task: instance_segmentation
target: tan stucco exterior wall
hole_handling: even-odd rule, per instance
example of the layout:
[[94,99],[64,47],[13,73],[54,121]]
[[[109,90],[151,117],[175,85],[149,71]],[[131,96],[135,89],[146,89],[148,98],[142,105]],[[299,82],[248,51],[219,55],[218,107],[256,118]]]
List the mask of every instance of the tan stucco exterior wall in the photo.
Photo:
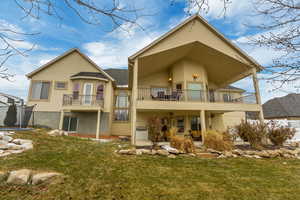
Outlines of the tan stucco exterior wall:
[[[72,94],[73,88],[73,82],[80,82],[80,87],[81,95],[83,92],[83,84],[86,82],[93,83],[94,94],[96,94],[97,85],[101,83],[105,83],[105,87],[104,96],[105,101],[104,112],[110,112],[111,110],[112,95],[113,91],[112,82],[109,80],[108,82],[104,82],[100,80],[86,79],[74,80],[70,80],[70,77],[75,74],[81,72],[99,72],[99,70],[75,51],[74,52],[55,62],[48,67],[39,72],[31,77],[31,80],[28,97],[28,105],[32,105],[37,104],[34,111],[60,111],[62,108],[62,98],[64,94]],[[34,100],[30,99],[31,91],[31,83],[34,81],[50,81],[51,85],[50,87],[49,98],[48,100]],[[67,82],[67,90],[58,90],[54,88],[55,81],[60,81]]]

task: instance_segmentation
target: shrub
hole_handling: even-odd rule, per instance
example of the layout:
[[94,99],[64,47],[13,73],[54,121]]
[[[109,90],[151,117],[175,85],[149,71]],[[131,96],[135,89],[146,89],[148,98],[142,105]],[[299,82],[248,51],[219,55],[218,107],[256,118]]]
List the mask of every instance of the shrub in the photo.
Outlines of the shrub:
[[284,142],[285,142],[289,139],[292,139],[294,136],[296,132],[296,129],[292,128],[290,128],[282,126],[278,126],[275,122],[271,122],[269,125],[268,132],[268,137],[271,142],[275,145],[278,146],[282,146]]
[[267,137],[267,125],[263,123],[263,124],[258,122],[250,123],[246,121],[242,121],[240,125],[235,126],[238,135],[243,141],[248,142],[249,142],[252,147],[256,149],[261,149],[263,148],[262,144],[262,140]]
[[155,146],[156,144],[159,140],[161,136],[161,131],[162,125],[161,120],[157,117],[153,117],[148,120],[148,128],[149,138],[153,143]]
[[233,141],[231,135],[227,132],[220,133],[216,131],[212,130],[208,130],[204,135],[204,145],[205,147],[220,151],[228,151],[233,149]]
[[193,142],[192,139],[182,137],[178,136],[175,136],[171,138],[170,145],[171,147],[175,148],[184,153],[194,153],[195,151],[195,147]]
[[167,136],[168,140],[171,140],[172,137],[176,136],[178,129],[177,127],[171,127],[167,133]]
[[17,109],[15,104],[11,104],[13,105],[10,105],[7,112],[6,111],[6,116],[4,120],[4,124],[9,127],[11,127],[15,125],[17,121]]

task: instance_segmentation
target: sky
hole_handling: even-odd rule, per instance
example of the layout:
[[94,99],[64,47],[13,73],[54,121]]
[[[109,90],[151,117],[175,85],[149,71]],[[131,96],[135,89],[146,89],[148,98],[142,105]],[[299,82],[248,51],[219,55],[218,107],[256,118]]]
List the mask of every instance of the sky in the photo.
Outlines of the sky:
[[[71,10],[66,8],[63,3],[58,3],[58,11],[61,18],[41,14],[39,19],[35,19],[31,17],[25,17],[21,9],[17,7],[14,1],[8,0],[1,0],[0,7],[0,28],[10,27],[11,29],[27,33],[38,33],[33,35],[19,35],[21,42],[14,42],[17,47],[24,50],[30,48],[34,45],[34,49],[26,54],[28,56],[15,56],[8,60],[5,64],[9,71],[14,77],[9,81],[0,79],[0,92],[6,93],[27,99],[29,82],[25,75],[63,53],[69,49],[74,47],[78,48],[100,66],[103,68],[127,68],[128,57],[136,52],[181,22],[188,17],[186,11],[189,5],[183,0],[177,0],[176,3],[170,4],[171,0],[129,0],[138,8],[142,8],[141,13],[143,16],[137,22],[144,28],[142,29],[136,26],[129,26],[125,24],[121,28],[111,31],[111,21],[106,18],[101,18],[101,25],[93,25],[85,23]],[[275,51],[264,47],[255,47],[247,44],[247,39],[262,33],[252,27],[265,21],[264,17],[253,15],[253,7],[250,1],[244,1],[233,0],[229,6],[225,16],[222,13],[222,1],[212,0],[209,6],[209,10],[200,14],[219,31],[255,59],[263,66],[267,66],[272,64],[272,60],[282,55],[282,52]],[[263,103],[272,98],[286,95],[290,92],[300,92],[296,85],[300,85],[300,82],[295,82],[285,85],[279,90],[272,90],[275,88],[274,84],[260,79],[260,89]],[[253,92],[253,84],[251,78],[247,78],[233,84],[250,92]],[[262,79],[269,76],[266,72],[262,72],[257,76]],[[110,0],[104,0],[100,2],[107,2]]]

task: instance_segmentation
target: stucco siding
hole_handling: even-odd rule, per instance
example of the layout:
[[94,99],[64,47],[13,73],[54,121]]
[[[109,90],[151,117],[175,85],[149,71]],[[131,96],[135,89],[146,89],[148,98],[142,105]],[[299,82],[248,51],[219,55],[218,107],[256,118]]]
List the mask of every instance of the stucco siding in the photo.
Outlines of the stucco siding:
[[131,134],[131,123],[129,122],[113,122],[111,128],[111,135],[126,136],[130,136]]

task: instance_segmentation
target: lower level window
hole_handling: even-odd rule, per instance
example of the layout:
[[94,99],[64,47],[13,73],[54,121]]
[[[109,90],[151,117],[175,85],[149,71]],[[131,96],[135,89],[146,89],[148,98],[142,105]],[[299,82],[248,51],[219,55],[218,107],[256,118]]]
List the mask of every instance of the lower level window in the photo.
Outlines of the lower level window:
[[129,119],[129,110],[127,109],[116,109],[115,112],[114,117],[115,115],[115,120],[118,121],[128,121]]
[[177,119],[177,125],[178,131],[179,133],[183,133],[184,131],[184,119],[185,118],[181,117]]
[[73,132],[77,131],[77,127],[78,121],[77,117],[65,116],[64,115],[63,126],[63,130],[66,131]]

